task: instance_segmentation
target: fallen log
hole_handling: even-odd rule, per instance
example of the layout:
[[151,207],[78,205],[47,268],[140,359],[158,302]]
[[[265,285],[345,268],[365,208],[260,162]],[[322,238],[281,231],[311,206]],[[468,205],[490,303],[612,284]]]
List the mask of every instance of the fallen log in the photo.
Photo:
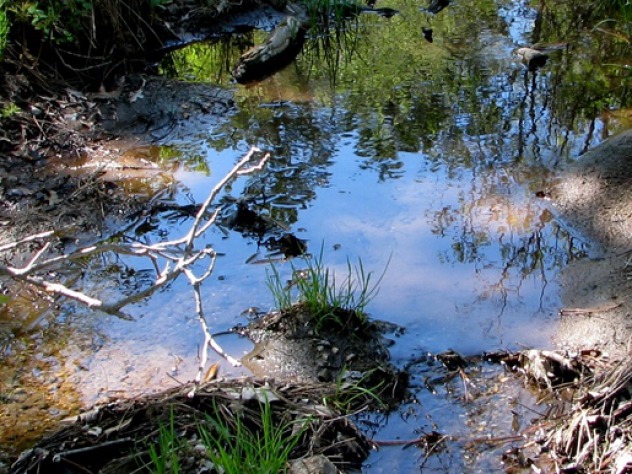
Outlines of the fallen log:
[[338,20],[351,18],[363,13],[373,13],[388,19],[400,12],[391,8],[376,8],[364,6],[354,1],[343,0],[333,9],[325,4],[309,11],[306,6],[288,2],[284,10],[287,16],[270,34],[262,44],[252,47],[241,56],[232,72],[234,78],[241,84],[263,79],[273,74],[289,64],[301,51],[308,30],[317,23],[326,30],[330,18],[334,17]]
[[304,8],[294,4],[289,4],[286,9],[289,14],[271,33],[263,43],[248,50],[241,56],[233,71],[233,75],[240,84],[264,78],[283,68],[293,60],[301,50],[304,42],[306,33],[309,27],[309,18]]

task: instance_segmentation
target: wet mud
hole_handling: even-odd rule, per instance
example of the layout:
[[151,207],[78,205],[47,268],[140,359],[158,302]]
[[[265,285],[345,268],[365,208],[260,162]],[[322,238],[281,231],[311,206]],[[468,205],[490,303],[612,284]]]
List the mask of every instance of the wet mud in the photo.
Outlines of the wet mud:
[[262,316],[239,330],[255,342],[254,350],[242,358],[242,363],[257,376],[308,383],[322,382],[357,383],[374,393],[379,406],[397,405],[405,396],[408,383],[408,374],[395,368],[390,362],[388,346],[395,342],[386,337],[385,333],[395,336],[404,329],[381,321],[372,321],[357,315],[354,311],[338,309],[327,315],[320,317],[311,313],[305,305],[298,304],[291,309]]

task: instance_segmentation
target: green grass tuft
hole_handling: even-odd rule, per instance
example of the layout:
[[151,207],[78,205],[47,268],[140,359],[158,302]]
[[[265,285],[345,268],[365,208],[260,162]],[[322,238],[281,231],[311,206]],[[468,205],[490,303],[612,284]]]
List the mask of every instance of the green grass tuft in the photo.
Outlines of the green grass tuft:
[[306,428],[307,422],[303,422],[297,431],[293,430],[294,423],[287,423],[280,426],[275,426],[269,401],[261,404],[261,429],[249,429],[239,415],[233,418],[231,423],[222,415],[217,407],[214,416],[207,416],[206,425],[200,425],[198,429],[201,439],[207,450],[207,455],[216,467],[225,474],[275,474],[286,471],[289,457],[292,451],[296,446]]
[[[212,413],[206,415],[205,420],[197,424],[198,438],[206,450],[206,456],[214,466],[214,472],[220,472],[224,474],[275,474],[285,472],[290,455],[301,439],[308,426],[309,418],[302,420],[276,424],[270,402],[266,399],[265,403],[261,403],[259,416],[244,407],[238,413],[214,403]],[[156,442],[149,446],[149,461],[142,467],[153,474],[177,474],[188,470],[182,462],[192,455],[188,440],[179,439],[172,408],[168,425],[160,424]]]
[[363,406],[370,404],[379,408],[386,408],[386,404],[380,396],[381,392],[385,389],[386,381],[382,379],[380,380],[373,377],[375,370],[370,370],[359,375],[359,377],[354,377],[355,374],[343,369],[340,373],[336,380],[334,393],[331,397],[326,397],[324,401],[326,405],[330,405],[345,413],[349,413]]
[[355,266],[348,259],[346,275],[340,280],[335,273],[323,264],[323,247],[318,257],[305,256],[306,269],[298,270],[292,265],[294,279],[288,286],[284,284],[277,268],[273,265],[268,275],[267,284],[272,293],[277,309],[281,311],[290,311],[295,303],[305,306],[310,314],[319,320],[319,326],[330,321],[341,325],[345,323],[339,319],[351,313],[362,321],[366,321],[365,308],[377,294],[379,285],[390,263],[390,259],[381,275],[375,280],[373,272],[366,270],[360,258]]
[[9,30],[10,26],[6,11],[7,0],[0,0],[0,60],[2,60],[7,45]]
[[180,470],[179,458],[182,447],[174,427],[174,417],[172,408],[170,415],[169,426],[159,425],[158,441],[157,445],[150,445],[149,449],[150,463],[149,470],[154,474],[178,474]]

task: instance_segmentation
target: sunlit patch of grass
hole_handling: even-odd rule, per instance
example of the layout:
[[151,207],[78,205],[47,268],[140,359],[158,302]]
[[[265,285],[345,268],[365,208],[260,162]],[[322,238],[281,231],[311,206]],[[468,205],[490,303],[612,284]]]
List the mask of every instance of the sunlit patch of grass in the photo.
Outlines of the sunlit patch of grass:
[[[287,422],[280,424],[276,423],[270,403],[266,398],[265,402],[260,404],[260,412],[245,410],[233,413],[226,407],[213,403],[212,413],[206,415],[205,420],[197,423],[197,440],[206,450],[205,456],[214,466],[214,472],[220,472],[224,474],[274,474],[285,472],[290,456],[308,427],[309,418]],[[149,462],[143,467],[153,474],[176,474],[187,471],[183,466],[185,457],[191,457],[192,449],[188,439],[180,439],[175,425],[173,409],[168,424],[159,424],[157,441],[149,446]]]
[[200,437],[207,450],[207,454],[211,461],[218,470],[226,474],[274,474],[286,471],[289,457],[299,441],[307,425],[307,420],[298,426],[291,422],[276,427],[273,418],[270,403],[267,401],[261,405],[260,427],[254,429],[248,428],[239,414],[229,419],[216,408],[214,416],[207,416],[206,424],[198,426]]
[[[294,279],[289,285],[284,284],[278,271],[273,265],[268,275],[267,284],[273,295],[277,309],[282,312],[291,310],[294,304],[302,305],[318,322],[317,327],[329,322],[344,325],[341,319],[351,314],[361,321],[366,321],[365,308],[378,293],[380,283],[388,267],[388,263],[380,276],[375,280],[373,272],[366,270],[360,258],[355,266],[348,259],[346,275],[341,280],[337,278],[335,272],[324,265],[323,260],[323,247],[317,257],[308,256],[304,257],[306,268],[298,271],[292,264]],[[296,293],[296,303],[292,297]]]

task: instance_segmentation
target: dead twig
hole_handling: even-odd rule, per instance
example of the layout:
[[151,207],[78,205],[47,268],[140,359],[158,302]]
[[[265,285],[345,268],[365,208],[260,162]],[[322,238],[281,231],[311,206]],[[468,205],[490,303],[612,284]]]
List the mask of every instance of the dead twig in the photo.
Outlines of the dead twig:
[[600,313],[607,312],[622,306],[623,302],[611,303],[598,306],[581,308],[562,308],[559,312],[560,316],[566,316],[576,314],[587,314]]

